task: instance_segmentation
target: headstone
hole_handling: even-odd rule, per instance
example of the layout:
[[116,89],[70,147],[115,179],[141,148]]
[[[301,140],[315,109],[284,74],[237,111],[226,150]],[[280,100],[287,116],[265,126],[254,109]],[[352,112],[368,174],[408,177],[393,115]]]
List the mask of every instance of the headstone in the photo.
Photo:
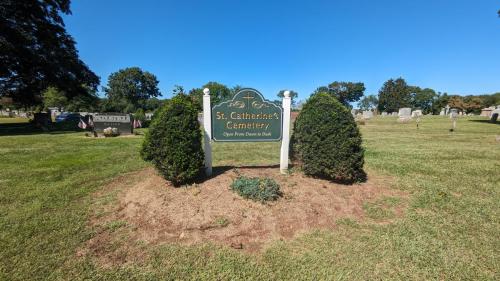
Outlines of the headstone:
[[233,142],[260,141],[280,141],[282,137],[282,119],[283,111],[281,107],[270,101],[266,100],[257,90],[251,89],[243,89],[235,95],[233,99],[214,105],[211,112],[212,118],[212,137],[213,141]]
[[452,128],[453,129],[449,130],[453,132],[456,128],[456,121],[459,115],[458,114],[458,110],[456,109],[451,109],[450,112],[450,119],[452,119]]
[[362,116],[364,117],[362,118],[368,120],[372,118],[373,118],[373,112],[369,110],[367,111],[363,111]]
[[33,124],[34,122],[35,127],[44,129],[48,129],[51,124],[52,124],[52,120],[50,114],[48,113],[35,113],[34,115],[34,119]]
[[443,107],[442,110],[441,110],[439,115],[441,116],[445,116],[446,115],[445,110]]
[[498,107],[492,111],[491,114],[490,121],[494,123],[496,123],[500,115],[500,107]]
[[407,122],[407,121],[411,120],[411,108],[400,108],[398,114],[400,123],[401,122]]
[[421,116],[423,115],[421,110],[415,110],[411,113],[411,116],[412,118],[416,118]]
[[450,117],[451,119],[459,117],[458,116],[458,110],[456,109],[451,109],[450,112]]
[[388,116],[388,113],[386,112],[382,112],[381,116],[384,117]]
[[491,106],[487,108],[483,108],[480,114],[480,116],[487,117],[491,117],[491,112],[495,110],[495,107],[493,106]]
[[130,114],[114,113],[99,113],[93,116],[94,130],[97,134],[102,134],[106,128],[117,128],[120,134],[123,135],[132,134],[133,132],[132,120]]
[[393,112],[392,111],[391,116],[395,117],[398,116],[398,112]]

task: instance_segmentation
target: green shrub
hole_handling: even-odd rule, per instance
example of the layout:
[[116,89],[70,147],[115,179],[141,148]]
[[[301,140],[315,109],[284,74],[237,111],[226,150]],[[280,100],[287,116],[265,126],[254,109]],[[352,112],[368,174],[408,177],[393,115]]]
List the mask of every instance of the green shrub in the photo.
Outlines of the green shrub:
[[203,167],[204,159],[204,154],[202,148],[202,137],[200,127],[197,118],[197,112],[191,101],[187,96],[181,94],[176,96],[164,104],[152,122],[150,128],[145,137],[141,152],[143,159],[147,161],[151,161],[164,178],[170,181],[175,185],[179,185],[193,181],[200,173]]
[[236,179],[235,179],[231,185],[231,189],[237,193],[244,198],[262,202],[267,201],[272,201],[276,200],[281,196],[280,187],[273,179],[267,178],[252,178],[240,176]]
[[145,121],[146,119],[145,113],[143,109],[141,108],[139,108],[133,115],[134,120],[138,120],[142,122],[141,123]]
[[293,161],[301,167],[306,175],[323,178],[338,182],[349,183],[366,180],[366,175],[363,170],[364,158],[364,151],[361,145],[362,141],[361,136],[354,119],[348,109],[329,94],[319,93],[314,95],[307,101],[296,120],[294,124],[294,129],[291,141],[291,157]]

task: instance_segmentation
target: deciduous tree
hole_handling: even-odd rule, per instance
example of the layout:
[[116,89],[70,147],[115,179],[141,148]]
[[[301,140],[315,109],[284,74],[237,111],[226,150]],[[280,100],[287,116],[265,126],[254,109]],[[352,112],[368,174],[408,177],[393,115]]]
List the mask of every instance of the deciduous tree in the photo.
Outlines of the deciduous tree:
[[113,111],[132,113],[137,109],[142,108],[147,100],[151,98],[158,97],[160,93],[156,76],[149,72],[143,70],[138,67],[132,67],[123,69],[111,74],[108,79],[108,83],[104,90],[108,99],[108,108],[115,110]]
[[70,15],[70,0],[1,0],[0,6],[0,97],[11,97],[15,103],[25,105],[34,105],[42,102],[40,96],[45,89],[50,86],[56,87],[64,93],[68,99],[81,95],[88,95],[87,87],[96,90],[100,80],[79,58],[74,39],[66,32],[61,14]]
[[393,79],[386,81],[382,87],[379,92],[379,101],[378,108],[380,112],[384,111],[389,112],[397,112],[400,108],[407,107],[411,106],[411,88],[402,77],[395,80]]
[[448,105],[452,108],[454,108],[461,109],[461,110],[465,109],[465,104],[462,98],[463,97],[461,97],[457,95],[454,95],[450,97],[448,101]]
[[216,82],[209,82],[200,88],[195,88],[190,91],[189,95],[198,111],[202,109],[203,93],[203,88],[208,88],[210,91],[211,100],[211,104],[216,104],[220,102],[232,98],[232,92],[226,85]]
[[374,95],[370,95],[362,98],[358,103],[358,107],[362,110],[368,110],[377,108],[378,102],[378,100],[376,96]]
[[316,89],[315,93],[325,92],[330,94],[343,104],[344,106],[349,107],[351,102],[355,102],[360,100],[364,93],[365,89],[364,83],[358,82],[340,82],[336,81],[331,83],[327,86],[322,86]]
[[445,108],[448,103],[449,99],[449,97],[447,93],[441,93],[439,91],[433,103],[433,107],[432,108],[433,114],[438,114],[444,108]]
[[433,104],[437,96],[436,92],[433,89],[427,88],[422,89],[418,87],[414,87],[414,90],[412,91],[411,102],[413,108],[416,109],[421,109],[424,114],[427,114],[432,112],[433,108]]
[[68,101],[64,92],[59,90],[55,87],[49,87],[43,92],[42,96],[43,100],[43,104],[45,108],[54,107],[58,108],[58,110],[60,110],[67,105]]

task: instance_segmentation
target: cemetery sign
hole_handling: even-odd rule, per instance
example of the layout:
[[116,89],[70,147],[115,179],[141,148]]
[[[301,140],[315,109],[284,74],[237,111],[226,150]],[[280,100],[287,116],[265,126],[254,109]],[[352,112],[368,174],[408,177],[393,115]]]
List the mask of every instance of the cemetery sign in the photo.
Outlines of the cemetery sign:
[[212,137],[213,141],[233,142],[264,141],[280,141],[282,137],[282,121],[283,111],[281,107],[270,101],[264,99],[261,93],[254,89],[247,88],[239,91],[231,100],[220,103],[214,106],[211,113],[212,121]]

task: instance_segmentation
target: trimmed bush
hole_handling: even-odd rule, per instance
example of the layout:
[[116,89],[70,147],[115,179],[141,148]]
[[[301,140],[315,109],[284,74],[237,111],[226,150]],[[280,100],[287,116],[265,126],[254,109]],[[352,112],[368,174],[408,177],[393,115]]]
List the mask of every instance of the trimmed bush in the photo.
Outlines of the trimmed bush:
[[297,118],[294,124],[294,129],[291,141],[291,157],[293,161],[301,167],[306,175],[323,178],[338,182],[349,183],[366,180],[366,175],[363,170],[364,158],[364,151],[361,145],[362,141],[361,136],[354,119],[348,109],[330,95],[325,93],[319,93],[312,96],[306,103]]
[[280,187],[273,179],[267,178],[252,178],[240,176],[236,179],[235,179],[231,185],[231,189],[237,193],[244,198],[262,202],[268,201],[272,201],[276,200],[281,196]]
[[204,164],[204,154],[202,148],[202,137],[200,127],[197,118],[197,111],[193,105],[192,101],[184,94],[179,94],[164,104],[152,122],[148,132],[146,134],[141,153],[144,160],[151,161],[164,178],[170,181],[176,186],[186,183],[191,182],[199,176]]

